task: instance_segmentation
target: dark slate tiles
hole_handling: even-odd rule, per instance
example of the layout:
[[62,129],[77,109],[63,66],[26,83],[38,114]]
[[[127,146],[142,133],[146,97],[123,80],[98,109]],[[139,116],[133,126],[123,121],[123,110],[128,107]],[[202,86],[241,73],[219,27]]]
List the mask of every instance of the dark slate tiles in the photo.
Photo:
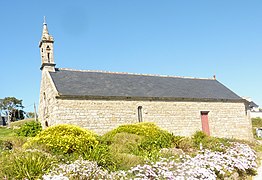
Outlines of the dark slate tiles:
[[52,78],[58,91],[61,95],[80,96],[117,96],[126,97],[171,98],[185,98],[208,99],[240,100],[241,98],[222,84],[216,80],[208,79],[196,79],[173,77],[128,74],[114,73],[98,72],[84,71],[62,70],[58,70],[55,72],[49,72]]

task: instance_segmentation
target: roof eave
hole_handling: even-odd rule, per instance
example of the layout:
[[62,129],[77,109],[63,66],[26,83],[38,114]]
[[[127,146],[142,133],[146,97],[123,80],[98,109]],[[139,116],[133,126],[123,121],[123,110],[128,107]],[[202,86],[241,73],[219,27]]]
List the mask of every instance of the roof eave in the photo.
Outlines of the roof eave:
[[205,98],[192,98],[174,97],[138,97],[120,96],[101,96],[83,95],[65,95],[59,94],[59,95],[55,97],[58,99],[68,99],[87,100],[128,100],[133,101],[131,100],[139,101],[137,100],[150,101],[184,101],[191,102],[189,101],[200,102],[240,102],[245,103],[247,102],[243,99],[223,99]]

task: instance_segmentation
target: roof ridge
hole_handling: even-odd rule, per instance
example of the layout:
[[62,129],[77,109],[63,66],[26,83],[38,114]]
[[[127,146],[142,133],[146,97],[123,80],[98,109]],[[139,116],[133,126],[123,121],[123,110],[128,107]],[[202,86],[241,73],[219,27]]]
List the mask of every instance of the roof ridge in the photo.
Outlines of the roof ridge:
[[185,76],[180,76],[168,75],[152,74],[145,74],[137,73],[121,72],[115,72],[99,70],[80,70],[68,68],[56,68],[59,70],[71,71],[84,72],[96,72],[101,73],[116,74],[131,75],[144,76],[161,77],[166,77],[186,79],[192,79],[209,80],[216,80],[213,78],[201,78]]

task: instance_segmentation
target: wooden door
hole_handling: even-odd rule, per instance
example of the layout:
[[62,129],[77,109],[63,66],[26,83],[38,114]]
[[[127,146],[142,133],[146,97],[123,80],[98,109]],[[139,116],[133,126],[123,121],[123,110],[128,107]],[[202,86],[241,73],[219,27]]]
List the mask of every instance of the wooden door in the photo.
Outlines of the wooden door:
[[202,130],[205,134],[210,135],[209,125],[208,120],[208,112],[201,112],[201,116],[202,126]]

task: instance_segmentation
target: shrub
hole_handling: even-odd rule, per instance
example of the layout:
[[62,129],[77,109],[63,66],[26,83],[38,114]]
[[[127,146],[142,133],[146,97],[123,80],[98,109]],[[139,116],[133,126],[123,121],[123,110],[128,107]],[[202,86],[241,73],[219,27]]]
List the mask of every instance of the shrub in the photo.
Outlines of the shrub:
[[29,119],[17,120],[19,121],[11,122],[10,124],[10,128],[13,129],[17,129],[24,125],[24,124],[29,122],[36,121],[34,119],[30,118]]
[[139,123],[135,124],[123,125],[107,133],[101,137],[102,141],[108,145],[109,145],[110,153],[113,155],[114,159],[117,163],[117,169],[126,169],[131,167],[140,163],[144,163],[146,159],[149,160],[156,161],[160,156],[159,149],[171,147],[173,140],[173,135],[164,130],[160,129],[159,127],[152,123]]
[[262,118],[256,117],[258,118],[254,118],[250,119],[252,120],[253,134],[253,136],[257,139],[261,140],[261,138],[259,137],[257,137],[257,133],[256,130],[257,128],[261,128],[262,126]]
[[91,149],[90,148],[84,151],[83,150],[82,156],[84,160],[95,161],[97,164],[105,169],[113,171],[117,169],[117,163],[109,149],[109,146],[103,144],[99,144],[95,146],[93,147],[95,148]]
[[1,139],[0,140],[0,150],[9,150],[20,149],[27,140],[27,138],[23,137],[9,137]]
[[188,137],[183,137],[185,138],[182,138],[179,142],[177,146],[177,148],[181,149],[185,152],[189,152],[190,153],[194,152],[195,147],[194,146],[193,140],[192,139]]
[[121,132],[123,133],[118,133],[113,137],[111,147],[110,145],[110,150],[114,152],[114,154],[117,153],[130,153],[135,152],[140,150],[139,147],[139,145],[142,141],[143,137],[140,136],[135,134],[125,133],[127,132]]
[[42,128],[41,123],[34,121],[29,121],[31,122],[27,122],[20,127],[20,128],[16,130],[16,134],[19,136],[29,137],[33,137],[37,135],[40,131],[41,133]]
[[125,169],[125,170],[144,162],[144,161],[143,157],[140,157],[136,155],[140,153],[141,149],[139,149],[139,145],[142,141],[143,137],[135,134],[125,133],[127,132],[123,132],[121,133],[117,133],[112,139],[112,143],[109,147],[109,151],[115,164],[115,168],[118,169]]
[[200,143],[205,144],[208,140],[208,136],[202,131],[198,131],[194,133],[192,138],[195,145],[195,146],[199,146]]
[[56,162],[54,157],[47,153],[36,150],[28,150],[26,151],[15,151],[11,153],[7,153],[3,154],[2,155],[0,162],[1,165],[0,170],[0,175],[1,179],[27,179],[31,180],[40,178],[45,172],[47,172],[53,163]]
[[226,147],[230,146],[229,140],[224,138],[220,138],[208,136],[205,133],[201,131],[197,131],[193,136],[192,138],[194,145],[194,147],[199,148],[200,148],[200,143],[201,143],[203,148],[212,150],[213,151],[223,151],[226,149],[223,147],[228,146]]
[[117,154],[113,154],[113,157],[116,162],[116,169],[119,170],[127,170],[131,168],[132,167],[136,166],[140,164],[144,164],[145,162],[144,158],[140,156],[132,155],[134,154],[124,153],[115,153]]
[[172,146],[171,145],[173,140],[173,135],[164,130],[160,129],[159,127],[152,123],[135,123],[137,124],[124,125],[120,126],[117,128],[107,133],[103,136],[104,140],[110,145],[113,141],[114,136],[118,133],[122,133],[123,132],[133,134],[135,134],[143,137],[143,139],[139,146],[141,147],[139,148],[145,150],[149,151],[153,149],[159,149]]
[[259,118],[254,118],[250,119],[252,120],[252,126],[258,128],[262,127],[262,118],[257,117]]
[[90,148],[93,149],[98,143],[94,134],[90,131],[84,129],[77,126],[72,125],[68,125],[62,124],[63,125],[58,125],[49,127],[30,140],[29,142],[25,144],[25,147],[29,147],[35,144],[45,145],[48,148],[53,152],[58,153],[68,154],[73,153],[81,153],[86,150]]
[[179,146],[179,145],[183,139],[185,137],[181,136],[174,136],[173,139],[173,143],[174,147],[178,148]]

